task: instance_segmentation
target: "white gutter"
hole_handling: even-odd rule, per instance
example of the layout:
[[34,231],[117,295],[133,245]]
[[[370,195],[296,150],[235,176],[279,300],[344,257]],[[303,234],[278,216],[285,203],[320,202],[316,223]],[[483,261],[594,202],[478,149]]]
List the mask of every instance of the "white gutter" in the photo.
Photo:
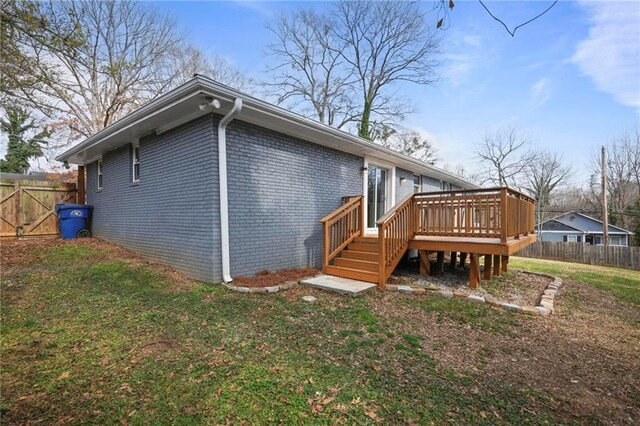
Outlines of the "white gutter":
[[218,148],[220,197],[219,195],[220,211],[220,226],[222,257],[222,274],[224,283],[229,283],[233,281],[230,272],[230,256],[229,233],[228,198],[227,175],[226,133],[226,127],[241,110],[243,103],[241,98],[235,98],[233,108],[219,121],[218,128]]

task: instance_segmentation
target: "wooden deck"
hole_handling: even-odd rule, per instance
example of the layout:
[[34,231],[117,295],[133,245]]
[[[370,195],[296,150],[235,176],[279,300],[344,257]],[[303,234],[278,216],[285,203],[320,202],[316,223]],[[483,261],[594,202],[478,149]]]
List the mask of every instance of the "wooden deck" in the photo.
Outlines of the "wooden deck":
[[420,235],[414,237],[409,243],[409,248],[413,249],[433,251],[446,251],[489,254],[494,255],[509,256],[518,251],[522,248],[536,241],[536,237],[532,234],[518,238],[511,237],[504,243],[498,238],[464,237],[430,236]]
[[325,273],[349,278],[378,283],[379,288],[384,289],[387,280],[408,249],[418,249],[421,262],[421,272],[430,273],[429,254],[436,253],[436,271],[441,270],[446,252],[450,253],[451,263],[455,265],[458,261],[458,254],[462,264],[469,260],[470,276],[469,285],[475,288],[480,280],[479,258],[485,257],[485,279],[506,270],[509,256],[535,241],[534,230],[534,214],[535,204],[532,198],[510,188],[489,188],[491,189],[410,194],[377,221],[377,236],[365,232],[363,196],[344,197],[344,205],[322,219],[323,229],[323,269]]

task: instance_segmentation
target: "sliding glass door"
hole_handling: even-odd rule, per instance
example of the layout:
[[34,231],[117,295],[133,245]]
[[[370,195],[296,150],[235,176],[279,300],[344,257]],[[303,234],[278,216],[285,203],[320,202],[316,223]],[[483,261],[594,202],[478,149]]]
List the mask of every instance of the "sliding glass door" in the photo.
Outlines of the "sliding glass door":
[[376,221],[385,214],[387,202],[387,192],[388,170],[377,166],[369,165],[368,168],[368,181],[367,204],[367,228],[376,228]]

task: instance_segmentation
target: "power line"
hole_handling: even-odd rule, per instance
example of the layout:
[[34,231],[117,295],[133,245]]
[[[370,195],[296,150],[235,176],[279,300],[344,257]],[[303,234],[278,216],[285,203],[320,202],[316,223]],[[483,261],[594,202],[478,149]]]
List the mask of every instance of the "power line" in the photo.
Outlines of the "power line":
[[517,30],[522,27],[532,22],[546,14],[549,10],[555,6],[558,0],[556,0],[546,9],[541,13],[525,22],[517,26],[511,31],[506,24],[500,19],[495,16],[488,8],[483,2],[482,0],[479,0],[479,2],[483,7],[488,14],[495,20],[500,23],[511,36],[514,37]]

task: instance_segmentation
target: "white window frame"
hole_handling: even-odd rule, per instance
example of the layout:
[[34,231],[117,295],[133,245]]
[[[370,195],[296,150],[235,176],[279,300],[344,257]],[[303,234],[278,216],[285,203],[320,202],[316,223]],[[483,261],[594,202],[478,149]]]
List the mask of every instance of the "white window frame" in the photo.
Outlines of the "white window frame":
[[[132,170],[132,175],[131,175],[133,184],[134,183],[139,182],[140,178],[140,156],[139,143],[136,143],[132,144],[132,154],[131,158]],[[136,164],[138,167],[138,175],[136,179],[136,176]],[[137,156],[136,154],[137,151]]]
[[578,241],[578,236],[576,235],[566,235],[567,239],[567,242],[577,243]]
[[103,164],[102,159],[98,159],[100,160],[97,160],[97,168],[96,166],[97,172],[97,189],[102,191],[104,182],[103,181]]
[[[416,193],[420,193],[422,190],[422,176],[418,174],[414,174],[413,177],[414,181],[413,182],[413,192]],[[416,185],[416,177],[418,182]]]
[[[365,220],[368,216],[367,206],[368,204],[368,167],[371,165],[388,170],[386,186],[387,198],[385,211],[389,211],[395,204],[396,170],[396,166],[392,163],[387,162],[376,158],[365,156],[363,167],[364,168],[363,177],[364,216]],[[377,234],[377,227],[371,228],[366,227],[364,231],[368,234]]]
[[[620,235],[609,235],[609,245],[612,246],[622,246],[622,236]],[[617,239],[617,243],[615,244],[613,243],[613,239]]]

